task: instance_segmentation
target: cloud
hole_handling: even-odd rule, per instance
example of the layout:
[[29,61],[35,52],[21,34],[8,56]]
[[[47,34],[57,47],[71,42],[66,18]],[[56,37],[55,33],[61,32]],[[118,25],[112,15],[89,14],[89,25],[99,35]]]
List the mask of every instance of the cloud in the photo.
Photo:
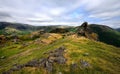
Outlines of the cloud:
[[[46,0],[48,1],[44,0],[0,0],[0,20],[3,21],[7,21],[23,23],[28,23],[34,25],[47,25],[60,24],[65,25],[63,24],[71,25],[78,24],[78,26],[81,22],[88,21],[90,23],[107,24],[108,26],[115,27],[120,27],[120,22],[119,24],[120,18],[120,1],[118,0]],[[111,20],[115,20],[113,21],[111,23]]]
[[1,12],[0,10],[0,19],[9,18],[11,17],[11,15],[5,12]]

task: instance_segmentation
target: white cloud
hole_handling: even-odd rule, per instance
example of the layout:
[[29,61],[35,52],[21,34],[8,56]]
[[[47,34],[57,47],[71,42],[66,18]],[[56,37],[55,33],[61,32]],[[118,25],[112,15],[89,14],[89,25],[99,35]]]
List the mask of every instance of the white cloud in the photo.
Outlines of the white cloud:
[[[116,17],[120,17],[120,1],[118,0],[0,0],[0,12],[5,12],[3,13],[8,14],[4,17],[0,18],[1,21],[11,21],[23,23],[29,23],[34,25],[35,24],[36,26],[36,23],[40,25],[53,24],[68,24],[73,25],[80,22],[86,21],[94,23],[98,23],[103,22],[100,24],[108,24],[110,26],[109,24],[112,23],[117,23],[117,27],[120,27],[119,20],[120,22],[120,18],[116,18]],[[111,23],[111,20],[115,20],[113,21]],[[107,21],[109,22],[104,22]],[[1,15],[3,15],[2,13]],[[114,27],[113,25],[112,27]],[[12,17],[9,17],[10,16]]]
[[99,13],[93,14],[88,17],[91,17],[96,18],[107,19],[111,19],[111,18],[120,16],[120,10],[116,11],[112,11],[106,12],[101,13],[103,12]]

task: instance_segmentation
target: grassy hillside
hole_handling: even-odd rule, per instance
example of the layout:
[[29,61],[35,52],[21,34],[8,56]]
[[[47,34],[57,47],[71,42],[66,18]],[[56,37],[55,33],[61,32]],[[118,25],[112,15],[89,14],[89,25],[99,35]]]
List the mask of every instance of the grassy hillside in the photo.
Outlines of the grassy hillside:
[[107,26],[97,25],[93,24],[89,26],[94,32],[98,34],[99,38],[99,40],[105,43],[109,44],[120,47],[120,32],[117,31]]
[[[13,41],[8,41],[7,43],[0,45],[0,58],[1,56],[0,63],[0,74],[10,69],[15,64],[20,64],[18,65],[24,64],[34,59],[39,59],[47,56],[49,54],[43,54],[45,53],[60,47],[60,46],[64,46],[66,49],[64,55],[64,56],[67,60],[68,61],[64,64],[60,64],[54,63],[53,71],[49,73],[44,68],[32,67],[25,67],[20,70],[12,72],[14,74],[119,74],[120,66],[120,48],[117,48],[111,45],[103,44],[105,43],[98,42],[84,38],[85,37],[79,37],[79,39],[76,35],[68,36],[63,38],[61,34],[56,34],[50,33],[49,35],[47,34],[46,34],[35,40],[27,41],[20,41],[17,43],[11,42]],[[83,60],[84,62],[80,61]],[[45,36],[47,35],[47,37]]]

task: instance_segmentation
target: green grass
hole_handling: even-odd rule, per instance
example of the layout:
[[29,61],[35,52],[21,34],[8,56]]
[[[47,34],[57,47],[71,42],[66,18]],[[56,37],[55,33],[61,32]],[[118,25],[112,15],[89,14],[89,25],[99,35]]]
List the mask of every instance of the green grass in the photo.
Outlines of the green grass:
[[[55,64],[54,65],[54,69],[52,73],[53,74],[55,74],[61,72],[64,74],[119,74],[120,64],[120,48],[116,48],[116,47],[99,42],[98,42],[84,38],[76,39],[78,38],[71,38],[67,37],[63,39],[58,39],[58,40],[51,44],[36,44],[32,41],[27,41],[24,43],[28,43],[33,42],[27,46],[21,49],[22,43],[17,44],[11,43],[11,45],[4,47],[3,46],[0,50],[0,56],[6,56],[6,58],[2,60],[0,60],[0,64],[1,68],[0,69],[0,73],[4,71],[9,70],[12,66],[12,65],[16,63],[18,64],[22,64],[26,63],[31,60],[34,59],[38,59],[42,57],[46,57],[46,55],[42,55],[45,53],[43,52],[49,52],[47,51],[53,50],[63,45],[65,46],[67,50],[65,50],[65,56],[67,59],[67,63],[63,65]],[[38,68],[25,68],[19,71],[16,71],[12,74],[46,74],[44,69]],[[81,59],[85,60],[89,62],[91,66],[91,68],[83,69],[79,68],[79,67],[74,70],[71,70],[71,63],[73,62],[78,64],[78,66],[80,66],[80,62],[79,64],[80,59]],[[87,56],[82,55],[85,53],[89,53],[89,55]]]

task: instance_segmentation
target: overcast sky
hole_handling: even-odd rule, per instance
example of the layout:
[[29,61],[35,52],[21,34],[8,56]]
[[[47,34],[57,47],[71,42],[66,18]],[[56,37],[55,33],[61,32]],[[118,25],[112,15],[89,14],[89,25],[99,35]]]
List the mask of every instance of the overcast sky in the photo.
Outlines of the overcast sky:
[[34,25],[75,25],[75,26],[79,25],[83,22],[86,21],[90,23],[94,23],[107,25],[111,27],[117,28],[120,27],[120,0],[0,0],[0,21],[15,22],[22,23],[26,23]]

